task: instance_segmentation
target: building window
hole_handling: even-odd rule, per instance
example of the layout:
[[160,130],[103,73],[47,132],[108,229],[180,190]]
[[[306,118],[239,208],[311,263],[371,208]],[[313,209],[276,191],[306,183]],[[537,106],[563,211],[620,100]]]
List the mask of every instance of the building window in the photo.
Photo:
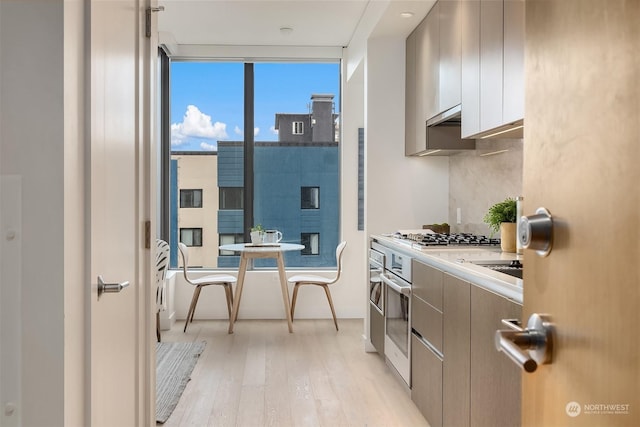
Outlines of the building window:
[[180,208],[202,208],[202,189],[180,189]]
[[193,246],[202,247],[202,228],[180,228],[180,242],[184,243],[187,246]]
[[297,121],[292,123],[292,134],[295,135],[303,135],[304,133],[304,123],[300,121]]
[[301,244],[305,246],[300,253],[303,255],[319,255],[320,242],[319,241],[320,233],[301,233]]
[[[244,235],[240,233],[238,234],[219,234],[219,244],[222,245],[231,244],[244,243]],[[220,256],[229,256],[240,255],[240,253],[236,251],[228,251],[220,250],[219,252]]]
[[244,208],[243,197],[243,187],[219,187],[219,206],[220,210],[241,210]]
[[301,187],[301,209],[319,209],[319,187]]

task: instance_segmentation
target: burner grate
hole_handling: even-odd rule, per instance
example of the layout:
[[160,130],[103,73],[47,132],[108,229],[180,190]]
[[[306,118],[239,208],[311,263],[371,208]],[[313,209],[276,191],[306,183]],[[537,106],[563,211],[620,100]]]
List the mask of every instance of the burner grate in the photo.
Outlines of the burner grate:
[[395,236],[401,239],[410,241],[422,246],[493,246],[500,245],[500,239],[496,238],[492,238],[482,235],[478,235],[467,233],[446,234],[434,233],[414,233],[410,234],[400,234]]

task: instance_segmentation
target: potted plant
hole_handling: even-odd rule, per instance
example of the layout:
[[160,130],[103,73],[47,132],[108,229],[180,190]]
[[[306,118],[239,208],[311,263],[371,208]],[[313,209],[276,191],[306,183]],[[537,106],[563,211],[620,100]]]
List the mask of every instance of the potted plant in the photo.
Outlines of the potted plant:
[[501,243],[501,247],[504,252],[516,252],[516,214],[517,216],[516,200],[512,198],[506,198],[504,201],[497,203],[490,207],[483,220],[489,227],[492,233],[500,232]]
[[264,229],[262,225],[261,224],[257,224],[252,227],[250,232],[251,240],[252,244],[262,244],[264,239]]

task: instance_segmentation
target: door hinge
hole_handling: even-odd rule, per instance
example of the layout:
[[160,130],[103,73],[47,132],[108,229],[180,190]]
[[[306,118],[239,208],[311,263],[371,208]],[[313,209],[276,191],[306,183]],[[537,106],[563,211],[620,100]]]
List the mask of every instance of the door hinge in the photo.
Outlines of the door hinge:
[[151,247],[151,222],[146,220],[145,225],[145,249],[150,249]]
[[148,7],[145,12],[145,34],[147,38],[151,38],[151,16],[152,12],[155,12],[164,11],[164,6],[159,6],[157,7]]

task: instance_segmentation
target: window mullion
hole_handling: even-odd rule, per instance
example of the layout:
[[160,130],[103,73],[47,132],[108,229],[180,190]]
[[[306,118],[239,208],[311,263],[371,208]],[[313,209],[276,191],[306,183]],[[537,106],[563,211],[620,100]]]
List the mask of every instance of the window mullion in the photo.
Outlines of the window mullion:
[[245,63],[244,66],[244,219],[243,223],[244,227],[243,233],[246,241],[250,241],[250,229],[253,225],[254,175],[254,77],[254,63]]

